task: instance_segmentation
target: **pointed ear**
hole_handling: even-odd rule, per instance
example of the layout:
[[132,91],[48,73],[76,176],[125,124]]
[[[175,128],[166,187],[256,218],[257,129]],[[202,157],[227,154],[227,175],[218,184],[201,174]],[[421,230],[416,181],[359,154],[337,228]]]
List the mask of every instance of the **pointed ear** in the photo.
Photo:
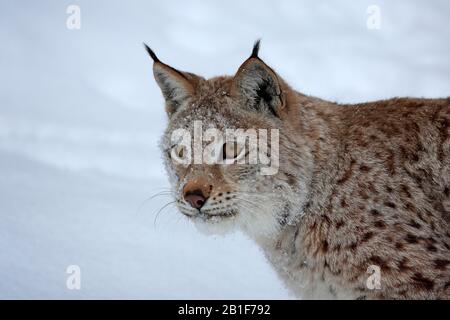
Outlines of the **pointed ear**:
[[185,72],[182,72],[163,63],[159,60],[155,54],[148,46],[144,44],[147,51],[153,60],[154,61],[153,68],[154,77],[161,90],[166,102],[166,112],[170,115],[177,111],[179,108],[193,96],[198,83],[201,78],[193,74]]
[[264,112],[269,112],[277,116],[283,105],[283,98],[280,80],[274,71],[261,60],[258,56],[259,46],[259,39],[255,44],[251,55],[239,68],[233,80],[231,92],[234,96],[242,100],[244,104],[256,110]]

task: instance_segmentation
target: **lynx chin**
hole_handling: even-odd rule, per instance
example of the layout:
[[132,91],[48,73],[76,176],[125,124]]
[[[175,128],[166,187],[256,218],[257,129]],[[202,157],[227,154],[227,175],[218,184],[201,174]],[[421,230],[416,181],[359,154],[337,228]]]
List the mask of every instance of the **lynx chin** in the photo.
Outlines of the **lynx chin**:
[[[160,61],[150,47],[146,48],[154,62],[153,73],[164,97],[169,123],[161,142],[166,167],[179,210],[203,230],[218,232],[240,229],[258,244],[285,284],[297,297],[334,299],[450,299],[450,98],[436,99],[401,98],[351,105],[338,104],[302,94],[294,90],[258,56],[259,44],[257,40],[250,56],[232,76],[221,76],[209,79],[191,73],[180,71]],[[277,172],[270,175],[259,175],[263,163],[232,161],[249,155],[246,149],[249,141],[216,141],[217,155],[228,163],[181,163],[170,159],[175,154],[182,158],[187,149],[171,140],[172,133],[181,128],[193,134],[195,121],[201,121],[204,128],[256,130],[276,129],[279,135]],[[267,138],[267,147],[261,151],[269,159],[274,147]]]

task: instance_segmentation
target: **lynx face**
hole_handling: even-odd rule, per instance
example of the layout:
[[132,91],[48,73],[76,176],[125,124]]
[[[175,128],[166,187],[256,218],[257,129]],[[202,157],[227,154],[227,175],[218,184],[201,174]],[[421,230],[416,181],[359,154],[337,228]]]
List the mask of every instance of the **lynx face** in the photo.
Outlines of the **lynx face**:
[[[258,42],[251,56],[239,69],[234,77],[219,77],[206,80],[190,73],[181,72],[160,62],[153,52],[147,47],[148,52],[154,60],[154,76],[165,97],[169,123],[161,142],[165,164],[176,199],[177,206],[181,213],[193,220],[203,230],[217,232],[232,230],[236,227],[245,229],[255,235],[269,234],[288,222],[291,218],[292,209],[301,207],[306,180],[298,169],[290,171],[283,156],[292,148],[297,148],[288,137],[289,129],[283,119],[283,110],[285,103],[283,89],[285,85],[269,67],[257,57]],[[261,152],[270,160],[270,164],[250,161],[252,146],[250,140],[232,142],[215,138],[208,141],[192,142],[182,145],[174,138],[174,134],[182,128],[188,135],[188,140],[196,138],[195,123],[201,123],[203,130],[216,129],[226,138],[226,131],[239,129],[248,132],[257,132],[260,139],[260,131],[267,131],[267,150],[258,148],[258,157]],[[213,154],[220,163],[195,162],[193,153],[197,152],[199,145],[203,151],[212,146],[214,150]],[[270,174],[261,174],[262,170],[277,161],[280,165]],[[278,141],[273,140],[275,130],[279,136]],[[178,160],[189,160],[184,163]]]

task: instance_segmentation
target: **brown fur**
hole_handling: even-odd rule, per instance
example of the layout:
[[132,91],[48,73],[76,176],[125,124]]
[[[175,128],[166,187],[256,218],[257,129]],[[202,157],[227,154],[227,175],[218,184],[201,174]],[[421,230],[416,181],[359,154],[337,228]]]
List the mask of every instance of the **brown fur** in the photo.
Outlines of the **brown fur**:
[[[450,293],[450,99],[431,99],[399,98],[353,105],[342,105],[303,95],[291,89],[278,75],[256,56],[252,55],[241,67],[234,77],[219,77],[208,80],[195,76],[195,81],[190,81],[171,71],[179,82],[189,83],[184,105],[177,110],[166,95],[166,100],[171,117],[162,148],[169,146],[168,133],[180,126],[188,127],[197,115],[220,126],[214,117],[218,114],[234,126],[244,128],[280,128],[280,171],[273,177],[259,178],[252,174],[251,182],[248,177],[250,168],[235,165],[225,168],[204,165],[178,166],[167,161],[168,170],[178,176],[172,182],[177,193],[181,211],[191,217],[197,216],[182,203],[182,189],[193,180],[201,180],[202,186],[212,186],[207,191],[211,204],[230,201],[229,210],[245,211],[246,206],[240,202],[232,203],[230,199],[246,196],[251,201],[250,189],[268,197],[259,201],[267,206],[275,202],[276,229],[272,232],[249,232],[261,247],[289,288],[301,296],[312,297],[408,299],[450,299]],[[256,71],[268,78],[272,96],[261,109],[252,111],[248,106],[256,103],[249,86]],[[379,266],[381,270],[381,289],[370,290],[366,285],[369,265]],[[257,228],[262,214],[254,203],[255,221],[243,230]],[[267,185],[280,192],[274,195],[270,194]],[[316,292],[326,290],[327,294],[316,295]]]
[[[318,119],[330,131],[325,135],[319,135],[314,154],[316,170],[315,180],[322,183],[313,183],[310,192],[311,205],[298,227],[300,236],[296,240],[298,247],[304,247],[306,256],[313,260],[316,269],[326,281],[339,283],[355,292],[361,289],[361,295],[370,298],[450,298],[449,282],[450,278],[450,236],[449,229],[450,213],[447,208],[450,200],[448,194],[450,168],[449,139],[450,99],[396,99],[356,105],[344,105],[328,104],[324,107],[312,105],[308,108],[313,118]],[[367,273],[367,268],[370,264],[381,265],[381,290],[364,290]],[[326,142],[319,146],[321,137]]]

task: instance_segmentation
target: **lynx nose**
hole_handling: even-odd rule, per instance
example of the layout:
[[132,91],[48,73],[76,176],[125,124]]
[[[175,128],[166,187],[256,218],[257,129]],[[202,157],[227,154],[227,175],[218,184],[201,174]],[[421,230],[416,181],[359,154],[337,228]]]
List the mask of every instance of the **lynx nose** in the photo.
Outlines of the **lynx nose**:
[[192,207],[196,209],[200,209],[203,206],[207,199],[203,194],[201,190],[192,190],[194,191],[189,191],[184,194],[184,198]]

